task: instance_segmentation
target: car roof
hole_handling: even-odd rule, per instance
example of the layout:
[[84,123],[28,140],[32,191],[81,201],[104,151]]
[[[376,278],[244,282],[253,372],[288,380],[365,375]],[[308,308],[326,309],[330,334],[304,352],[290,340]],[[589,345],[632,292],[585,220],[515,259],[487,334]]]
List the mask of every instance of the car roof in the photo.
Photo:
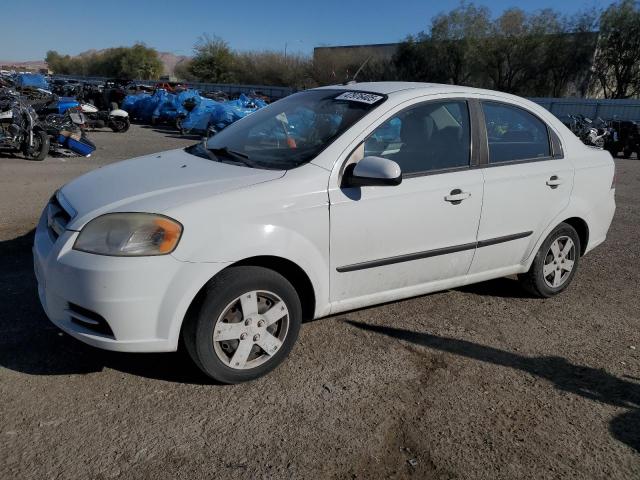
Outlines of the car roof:
[[412,82],[400,82],[387,81],[383,82],[349,82],[349,83],[319,87],[321,89],[355,90],[381,94],[386,95],[405,90],[412,89],[420,89],[438,87],[443,85],[434,83]]
[[443,94],[454,93],[463,95],[468,94],[482,94],[490,96],[523,100],[522,98],[503,92],[492,90],[449,84],[417,82],[382,81],[384,82],[351,82],[343,84],[333,85],[318,87],[320,89],[326,89],[360,91],[392,96],[400,93],[404,95],[414,93],[417,95],[424,94]]

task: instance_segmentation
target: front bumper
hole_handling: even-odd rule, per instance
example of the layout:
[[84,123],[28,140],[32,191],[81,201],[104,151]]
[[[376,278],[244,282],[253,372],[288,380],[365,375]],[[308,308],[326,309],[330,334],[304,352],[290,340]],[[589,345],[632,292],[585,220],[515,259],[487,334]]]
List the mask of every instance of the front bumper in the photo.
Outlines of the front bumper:
[[[108,350],[128,352],[159,352],[176,350],[182,321],[194,297],[206,282],[229,263],[196,263],[182,262],[170,255],[151,257],[115,257],[96,255],[71,249],[78,233],[73,231],[65,231],[56,239],[47,226],[47,216],[43,214],[36,230],[33,251],[35,272],[38,284],[38,294],[44,310],[50,320],[68,334],[90,345]],[[109,326],[108,332],[98,331],[73,320],[72,304],[103,318]]]

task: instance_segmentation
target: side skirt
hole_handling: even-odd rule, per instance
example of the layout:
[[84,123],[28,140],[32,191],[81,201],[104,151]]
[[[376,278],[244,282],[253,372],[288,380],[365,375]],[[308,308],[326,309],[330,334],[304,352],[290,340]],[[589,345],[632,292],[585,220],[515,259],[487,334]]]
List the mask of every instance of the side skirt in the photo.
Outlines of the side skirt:
[[339,301],[331,304],[330,315],[347,311],[372,306],[379,304],[386,303],[435,292],[454,288],[520,273],[524,273],[527,269],[523,265],[519,264],[513,266],[447,279],[391,290]]

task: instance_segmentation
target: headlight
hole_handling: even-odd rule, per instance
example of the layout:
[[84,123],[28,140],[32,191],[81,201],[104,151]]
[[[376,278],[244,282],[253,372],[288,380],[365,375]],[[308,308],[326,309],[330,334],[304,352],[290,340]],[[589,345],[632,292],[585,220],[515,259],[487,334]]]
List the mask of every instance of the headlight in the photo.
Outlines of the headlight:
[[102,215],[89,222],[81,231],[74,245],[73,249],[91,253],[116,256],[140,256],[163,255],[171,253],[176,247],[182,234],[182,225],[176,221],[161,215],[141,213],[114,213]]

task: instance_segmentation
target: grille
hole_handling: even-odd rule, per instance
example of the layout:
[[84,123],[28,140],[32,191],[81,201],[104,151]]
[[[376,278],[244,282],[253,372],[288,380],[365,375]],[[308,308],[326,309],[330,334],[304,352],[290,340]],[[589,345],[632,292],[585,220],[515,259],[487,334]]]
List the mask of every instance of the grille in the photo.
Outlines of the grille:
[[56,195],[54,195],[51,199],[47,207],[47,225],[49,233],[55,241],[65,230],[68,223],[71,219],[71,216],[60,203]]

